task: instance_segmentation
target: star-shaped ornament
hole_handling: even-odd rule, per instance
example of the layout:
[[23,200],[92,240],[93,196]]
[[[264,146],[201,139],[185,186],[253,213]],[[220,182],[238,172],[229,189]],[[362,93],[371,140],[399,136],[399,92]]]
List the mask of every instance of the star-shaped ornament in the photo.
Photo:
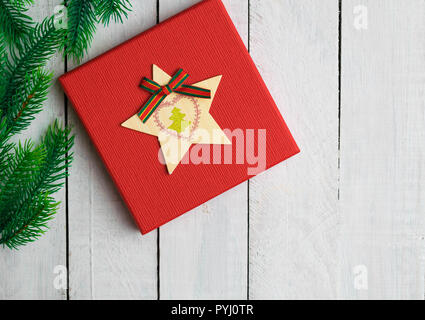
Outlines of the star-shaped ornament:
[[[161,148],[169,174],[171,174],[176,168],[190,148],[192,144],[232,144],[211,115],[209,111],[222,76],[218,76],[193,84],[193,86],[211,90],[211,98],[201,98],[189,95],[180,94],[176,92],[172,92],[166,96],[148,119],[143,122],[137,113],[123,123],[122,126],[127,128],[158,137]],[[153,64],[153,81],[162,86],[168,85],[173,78],[157,66]]]

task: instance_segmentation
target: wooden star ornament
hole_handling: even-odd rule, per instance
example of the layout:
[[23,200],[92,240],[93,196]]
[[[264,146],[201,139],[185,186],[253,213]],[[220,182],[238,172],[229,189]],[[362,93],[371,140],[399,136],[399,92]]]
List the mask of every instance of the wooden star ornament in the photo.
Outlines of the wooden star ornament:
[[[185,95],[174,92],[168,94],[150,115],[148,119],[141,120],[140,113],[136,114],[121,124],[123,127],[158,137],[162,152],[169,174],[172,174],[185,155],[189,150],[192,144],[232,144],[209,112],[216,92],[223,76],[219,75],[194,84],[193,86],[210,90],[211,94],[210,98],[202,98],[191,95]],[[168,85],[173,78],[157,66],[153,64],[153,81],[166,90]]]

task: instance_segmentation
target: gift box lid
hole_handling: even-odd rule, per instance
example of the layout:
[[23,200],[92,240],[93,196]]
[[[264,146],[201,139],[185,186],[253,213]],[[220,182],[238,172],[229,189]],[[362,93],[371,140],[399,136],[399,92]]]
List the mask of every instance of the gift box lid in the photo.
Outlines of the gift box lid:
[[[61,84],[88,133],[126,204],[143,234],[156,228],[250,178],[255,174],[276,164],[300,152],[267,88],[224,7],[220,0],[206,0],[163,22],[60,77]],[[139,87],[142,77],[151,77],[153,63],[171,75],[181,67],[190,74],[189,81],[193,83],[219,75],[222,77],[209,112],[233,143],[227,146],[210,145],[211,155],[210,163],[206,160],[199,164],[184,158],[171,175],[160,160],[161,154],[157,137],[124,128],[120,124],[136,113],[153,94]],[[212,160],[220,152],[221,161]],[[190,159],[193,144],[186,156]],[[227,151],[231,159],[224,160]],[[240,152],[245,153],[241,162]]]

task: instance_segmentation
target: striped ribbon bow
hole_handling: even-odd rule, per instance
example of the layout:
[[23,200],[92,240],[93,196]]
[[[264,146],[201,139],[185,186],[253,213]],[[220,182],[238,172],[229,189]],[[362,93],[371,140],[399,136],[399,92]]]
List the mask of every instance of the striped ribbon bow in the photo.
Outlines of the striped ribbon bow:
[[195,86],[185,85],[184,82],[188,77],[189,75],[182,70],[184,69],[179,69],[179,71],[175,74],[167,85],[161,86],[153,80],[144,77],[140,85],[140,87],[148,91],[153,94],[152,96],[137,114],[144,124],[154,112],[156,109],[167,96],[173,92],[185,95],[190,96],[201,98],[211,98],[211,91],[207,89],[200,88]]

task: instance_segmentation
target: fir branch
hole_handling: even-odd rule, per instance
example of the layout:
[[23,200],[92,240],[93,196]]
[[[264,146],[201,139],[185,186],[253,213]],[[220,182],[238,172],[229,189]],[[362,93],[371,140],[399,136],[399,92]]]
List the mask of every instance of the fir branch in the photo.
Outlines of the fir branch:
[[65,42],[64,51],[65,54],[70,56],[75,62],[79,63],[81,59],[87,51],[93,39],[96,28],[96,23],[97,21],[94,8],[92,4],[94,0],[68,0],[67,10],[68,14],[68,22],[67,37]]
[[34,3],[34,1],[32,0],[10,0],[14,5],[22,7],[25,7],[26,5],[30,5]]
[[[8,129],[7,126],[6,120],[3,116],[2,118],[2,113],[0,110],[0,152],[2,151],[9,139]],[[1,175],[1,170],[0,173]],[[0,180],[1,182],[1,178]]]
[[40,173],[39,180],[40,191],[47,192],[51,194],[56,192],[64,185],[64,180],[68,175],[66,170],[70,165],[73,159],[73,154],[69,152],[74,143],[74,138],[69,128],[64,128],[60,126],[58,121],[56,120],[53,125],[49,126],[41,144],[46,150],[46,156],[43,167]]
[[6,119],[1,117],[1,111],[0,114],[0,190],[1,192],[1,188],[2,182],[6,181],[6,173],[7,175],[9,165],[11,161],[10,156],[10,152],[14,146],[14,144],[10,143],[9,142],[9,136],[10,138],[9,132],[7,126]]
[[115,22],[119,22],[123,23],[123,16],[128,19],[128,15],[127,11],[129,11],[132,6],[129,0],[96,0],[95,3],[96,9],[96,13],[100,20],[105,26],[109,25],[111,19]]
[[4,63],[5,57],[5,42],[4,37],[2,33],[0,33],[0,65],[1,67]]
[[[10,154],[5,158],[9,162],[8,164],[2,173],[2,178],[0,182],[0,232],[2,232],[5,226],[18,209],[25,201],[25,199],[31,191],[33,183],[37,178],[43,162],[43,160],[46,156],[44,147],[39,147],[35,148],[32,142],[27,140],[23,146],[20,142],[14,149],[14,155]],[[3,237],[3,233],[0,239],[0,244]]]
[[[5,43],[3,35],[0,32],[0,74],[3,75],[6,73],[6,62],[7,58],[6,54]],[[5,84],[6,83],[2,80],[0,80],[0,97],[4,96],[3,95]],[[0,120],[1,118],[1,113],[0,115]]]
[[0,0],[0,31],[9,45],[17,44],[21,40],[30,33],[33,24],[31,18],[24,13],[28,10],[24,6],[20,5],[21,1],[14,3],[9,0]]
[[10,129],[10,134],[15,134],[27,128],[34,119],[34,115],[38,113],[42,110],[43,103],[46,99],[51,82],[52,77],[52,73],[48,73],[45,71],[38,69],[27,75],[26,76],[26,81],[25,85],[22,89],[22,92],[18,92],[15,97],[12,97],[11,103],[5,113],[5,117],[7,121],[8,128]]
[[10,53],[10,59],[6,59],[4,67],[4,84],[0,94],[0,108],[4,114],[8,113],[8,108],[19,109],[20,106],[13,105],[14,99],[19,93],[24,91],[28,79],[27,74],[43,66],[46,62],[56,51],[60,46],[63,39],[63,30],[54,28],[53,17],[45,20],[40,24],[38,24],[30,34],[23,42],[17,53],[12,50]]
[[[67,176],[67,169],[72,161],[72,154],[68,154],[74,142],[74,137],[70,135],[70,130],[67,128],[62,128],[57,121],[49,127],[45,136],[41,143],[35,150],[39,148],[43,150],[43,155],[40,163],[32,165],[32,169],[28,169],[31,178],[19,184],[19,190],[12,190],[20,196],[14,198],[13,201],[6,201],[7,205],[0,206],[0,217],[6,217],[0,225],[0,244],[6,245],[10,248],[14,248],[32,241],[42,235],[47,228],[46,222],[55,214],[58,205],[50,195],[58,190],[63,186],[65,177]],[[3,193],[10,195],[11,190],[18,184],[13,185],[7,184],[2,191],[0,195],[0,202],[3,198]]]
[[59,203],[54,201],[55,200],[46,193],[35,196],[26,206],[23,210],[22,216],[16,216],[9,220],[3,231],[0,241],[1,244],[5,245],[11,249],[18,249],[18,247],[34,241],[44,234],[48,227],[47,222],[52,219],[57,210]]

